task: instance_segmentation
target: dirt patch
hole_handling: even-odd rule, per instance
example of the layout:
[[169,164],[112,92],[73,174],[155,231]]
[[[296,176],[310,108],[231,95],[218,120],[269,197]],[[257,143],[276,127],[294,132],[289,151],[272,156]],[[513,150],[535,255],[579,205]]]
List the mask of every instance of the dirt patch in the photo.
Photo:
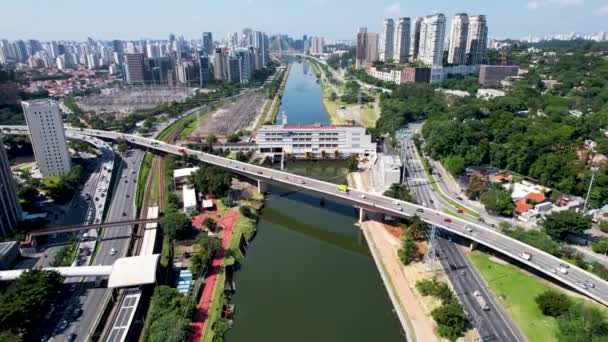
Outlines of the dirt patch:
[[241,130],[246,130],[255,122],[256,118],[260,113],[263,105],[266,100],[266,96],[261,93],[251,93],[243,95],[208,114],[208,118],[200,123],[199,127],[192,132],[189,138],[195,140],[206,136],[210,134],[214,134],[218,136],[226,136]]

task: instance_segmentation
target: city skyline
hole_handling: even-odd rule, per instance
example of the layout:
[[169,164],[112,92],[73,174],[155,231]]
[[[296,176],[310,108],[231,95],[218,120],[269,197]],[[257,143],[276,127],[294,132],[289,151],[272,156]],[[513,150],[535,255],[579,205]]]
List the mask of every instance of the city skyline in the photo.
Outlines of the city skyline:
[[[0,24],[0,31],[5,39],[83,40],[90,36],[96,39],[165,39],[170,32],[189,38],[200,38],[202,31],[211,31],[216,39],[221,38],[233,31],[233,22],[240,22],[242,27],[248,27],[274,34],[281,33],[297,36],[305,34],[325,37],[330,40],[353,39],[357,27],[368,27],[371,32],[381,32],[384,18],[397,18],[401,16],[413,18],[439,12],[451,19],[455,13],[485,14],[492,23],[490,38],[519,38],[530,35],[541,36],[573,32],[585,34],[606,30],[606,19],[608,15],[608,0],[518,0],[514,2],[489,4],[480,0],[472,0],[465,5],[443,0],[434,0],[423,3],[408,3],[401,1],[366,2],[359,0],[317,0],[310,2],[297,2],[283,7],[275,0],[237,0],[229,4],[223,3],[206,4],[194,1],[186,1],[179,7],[158,4],[124,3],[113,0],[105,2],[103,8],[87,3],[75,3],[65,0],[44,3],[34,0],[26,0],[3,4],[3,8],[9,13],[25,13],[36,18],[35,24],[23,25],[21,15],[7,16]],[[137,13],[146,20],[133,20],[133,13]],[[230,21],[216,13],[229,13]],[[518,17],[518,25],[512,25],[512,17]],[[247,10],[234,11],[234,5]],[[568,20],[563,20],[564,15],[568,15]]]

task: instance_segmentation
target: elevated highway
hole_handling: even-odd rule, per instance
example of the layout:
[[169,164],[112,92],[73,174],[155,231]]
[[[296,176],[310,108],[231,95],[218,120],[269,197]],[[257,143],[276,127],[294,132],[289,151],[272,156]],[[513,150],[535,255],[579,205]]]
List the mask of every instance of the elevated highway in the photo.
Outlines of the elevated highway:
[[[365,211],[381,212],[396,217],[410,217],[416,215],[426,222],[485,246],[532,268],[561,283],[571,287],[602,304],[608,306],[608,282],[570,263],[567,274],[554,271],[562,264],[566,262],[547,253],[497,232],[481,224],[467,221],[459,217],[411,203],[396,200],[385,196],[354,190],[342,193],[335,184],[233,160],[139,136],[99,130],[66,128],[66,132],[94,136],[107,139],[123,138],[135,145],[161,152],[194,157],[202,161],[257,180],[261,184],[265,182],[273,182],[318,193],[324,196],[329,196],[352,204],[360,209],[361,220],[365,218]],[[8,127],[13,134],[28,134],[27,126],[0,126],[4,130]],[[593,283],[593,287],[580,285],[586,281]],[[530,254],[530,258],[524,257],[524,253]]]

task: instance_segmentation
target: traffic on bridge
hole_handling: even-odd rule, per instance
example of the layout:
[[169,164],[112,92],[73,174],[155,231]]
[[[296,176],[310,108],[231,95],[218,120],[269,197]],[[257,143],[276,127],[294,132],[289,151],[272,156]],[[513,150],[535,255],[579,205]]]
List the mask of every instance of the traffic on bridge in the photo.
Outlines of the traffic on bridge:
[[[429,224],[434,225],[492,249],[537,270],[561,283],[571,287],[608,307],[608,282],[574,265],[568,263],[545,252],[506,236],[478,223],[469,222],[461,218],[419,205],[394,199],[376,194],[349,189],[342,189],[334,184],[314,179],[233,160],[139,136],[109,131],[66,127],[66,133],[89,135],[112,140],[122,138],[133,144],[153,150],[179,155],[186,155],[198,158],[200,161],[222,167],[233,172],[247,176],[262,182],[275,182],[307,190],[342,200],[360,208],[362,218],[366,210],[388,214],[395,217],[410,217],[416,215]],[[27,126],[1,126],[2,130],[7,130],[13,134],[28,134]],[[565,271],[557,273],[557,269]]]

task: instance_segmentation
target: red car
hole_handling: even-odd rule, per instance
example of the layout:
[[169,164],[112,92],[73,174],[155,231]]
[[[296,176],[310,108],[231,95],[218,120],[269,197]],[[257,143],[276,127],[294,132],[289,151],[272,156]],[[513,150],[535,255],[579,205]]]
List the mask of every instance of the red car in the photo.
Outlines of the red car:
[[459,209],[458,208],[457,213],[462,214],[465,212],[461,209]]
[[185,151],[185,149],[183,148],[178,148],[178,153],[182,153],[182,155]]
[[449,218],[444,218],[444,222],[448,223],[452,223],[452,220]]

